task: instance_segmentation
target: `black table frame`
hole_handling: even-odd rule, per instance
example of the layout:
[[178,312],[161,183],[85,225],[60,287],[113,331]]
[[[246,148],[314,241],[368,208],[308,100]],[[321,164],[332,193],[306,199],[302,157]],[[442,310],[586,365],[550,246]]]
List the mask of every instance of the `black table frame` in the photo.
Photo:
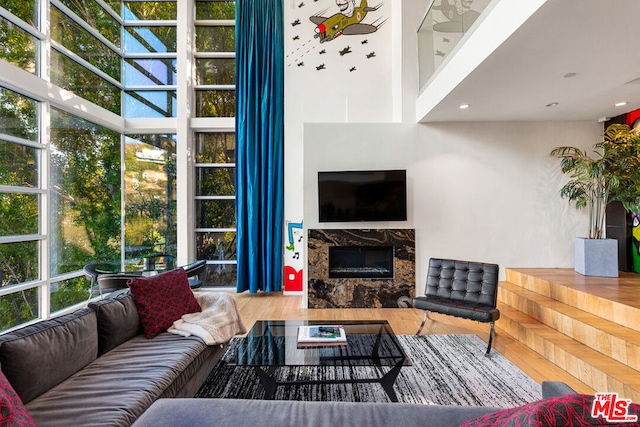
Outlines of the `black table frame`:
[[[382,368],[388,366],[392,367],[380,376],[373,378],[345,379],[288,381],[278,381],[274,375],[277,368],[291,365],[255,363],[238,363],[237,366],[252,366],[265,390],[265,399],[272,400],[279,386],[321,385],[332,384],[362,384],[379,383],[392,402],[398,402],[398,398],[393,386],[403,365],[410,364],[406,356],[389,325],[386,321],[305,321],[306,324],[321,324],[366,325],[379,325],[380,327],[376,336],[376,340],[370,355],[357,355],[353,356],[343,355],[332,357],[323,357],[323,361],[328,362],[334,360],[336,364],[311,365],[304,366],[342,366],[346,363],[351,366],[371,366],[376,367],[378,372],[383,373]],[[390,356],[380,356],[380,347],[382,340],[383,332],[394,344],[399,354]],[[277,326],[284,326],[288,321],[264,321],[272,323]],[[391,359],[398,360],[393,364],[383,364],[382,359]],[[250,338],[252,331],[257,332],[257,325],[264,322],[258,321],[249,333]],[[262,331],[262,336],[270,333],[269,326]],[[366,360],[371,363],[357,363]],[[354,362],[353,365],[347,362]],[[313,347],[316,349],[321,347]]]

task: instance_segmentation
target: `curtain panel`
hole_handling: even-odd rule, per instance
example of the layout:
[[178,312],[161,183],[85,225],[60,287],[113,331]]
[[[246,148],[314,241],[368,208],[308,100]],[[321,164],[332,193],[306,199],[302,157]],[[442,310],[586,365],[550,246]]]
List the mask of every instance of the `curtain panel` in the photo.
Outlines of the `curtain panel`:
[[236,123],[236,205],[237,249],[237,292],[249,290],[252,294],[259,291],[276,292],[282,290],[283,272],[283,227],[284,219],[283,180],[284,168],[283,149],[284,105],[283,0],[236,0],[236,84],[237,100]]

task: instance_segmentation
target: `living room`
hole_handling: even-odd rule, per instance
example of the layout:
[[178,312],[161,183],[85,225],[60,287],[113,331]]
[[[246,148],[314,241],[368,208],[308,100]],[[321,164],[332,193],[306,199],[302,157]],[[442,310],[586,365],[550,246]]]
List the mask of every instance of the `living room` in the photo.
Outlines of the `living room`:
[[[638,65],[628,53],[636,51],[637,39],[630,12],[639,6],[630,0],[608,7],[597,2],[541,0],[522,5],[512,1],[476,2],[487,9],[471,32],[445,56],[434,56],[443,64],[431,78],[419,77],[419,42],[416,34],[430,6],[443,7],[445,2],[396,1],[370,5],[365,22],[377,28],[366,35],[343,33],[339,38],[321,43],[314,38],[314,17],[340,11],[334,0],[284,2],[285,97],[284,102],[284,223],[299,225],[292,249],[281,247],[286,272],[280,297],[291,301],[273,303],[290,318],[336,318],[329,311],[308,309],[306,233],[315,229],[375,229],[398,228],[415,230],[415,295],[424,294],[429,258],[440,257],[500,264],[500,280],[505,280],[506,268],[572,269],[573,265],[573,237],[584,234],[589,218],[558,196],[565,179],[550,151],[561,144],[588,149],[601,140],[606,119],[640,108],[638,85],[632,85]],[[195,256],[198,227],[194,219],[192,182],[182,178],[193,176],[193,159],[187,159],[194,143],[193,132],[234,131],[233,118],[189,117],[192,99],[178,95],[175,117],[160,119],[123,118],[0,59],[1,85],[124,134],[176,133],[179,181],[176,196],[178,217],[191,219],[177,222],[177,258],[182,265]],[[326,223],[318,221],[318,171],[406,170],[407,182],[407,220],[398,222]],[[50,277],[48,272],[41,276],[42,283],[20,286],[41,291],[37,320],[68,313],[86,304],[79,301],[56,312],[45,301],[58,281],[81,277],[80,269]],[[488,328],[436,315],[435,333],[475,333],[484,338]],[[404,326],[393,327],[398,336],[419,325],[422,313],[398,314],[384,308],[371,318],[399,316]],[[254,313],[271,295],[245,293],[238,295],[242,313]],[[519,351],[509,353],[508,346],[517,344],[505,336],[496,348],[516,359]],[[617,67],[597,59],[606,51],[621,62]],[[191,0],[177,6],[180,17],[197,3]],[[177,48],[177,62],[193,59]],[[532,359],[522,362],[534,369],[538,357],[528,352]],[[179,78],[176,86],[178,93],[190,86]],[[257,317],[246,315],[249,328]],[[63,1],[51,3],[64,10]],[[461,1],[468,10],[473,1]],[[607,29],[603,33],[592,31],[594,27]],[[178,43],[187,37],[178,31]],[[8,237],[1,243],[13,243]]]

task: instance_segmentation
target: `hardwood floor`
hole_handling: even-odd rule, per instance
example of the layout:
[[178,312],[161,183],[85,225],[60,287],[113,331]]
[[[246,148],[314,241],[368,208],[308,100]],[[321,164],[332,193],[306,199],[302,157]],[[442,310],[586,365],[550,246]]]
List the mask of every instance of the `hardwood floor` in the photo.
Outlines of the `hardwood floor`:
[[[337,321],[342,320],[387,320],[396,334],[415,334],[424,315],[422,310],[409,308],[403,309],[302,309],[302,296],[285,296],[279,293],[275,294],[263,293],[254,294],[244,293],[235,295],[246,328],[250,328],[256,320],[279,320],[300,319]],[[563,380],[578,392],[591,394],[595,391],[535,352],[511,337],[499,328],[499,320],[496,326],[496,335],[493,347],[540,384],[544,380]],[[427,321],[422,334],[475,334],[487,341],[489,332],[489,325],[444,315],[430,314],[432,321]]]

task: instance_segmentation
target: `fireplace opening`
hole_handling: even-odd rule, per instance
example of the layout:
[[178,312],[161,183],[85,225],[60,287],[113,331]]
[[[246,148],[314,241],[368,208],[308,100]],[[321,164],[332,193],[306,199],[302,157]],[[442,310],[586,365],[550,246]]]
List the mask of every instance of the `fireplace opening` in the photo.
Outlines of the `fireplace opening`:
[[394,246],[329,246],[329,278],[393,278]]

